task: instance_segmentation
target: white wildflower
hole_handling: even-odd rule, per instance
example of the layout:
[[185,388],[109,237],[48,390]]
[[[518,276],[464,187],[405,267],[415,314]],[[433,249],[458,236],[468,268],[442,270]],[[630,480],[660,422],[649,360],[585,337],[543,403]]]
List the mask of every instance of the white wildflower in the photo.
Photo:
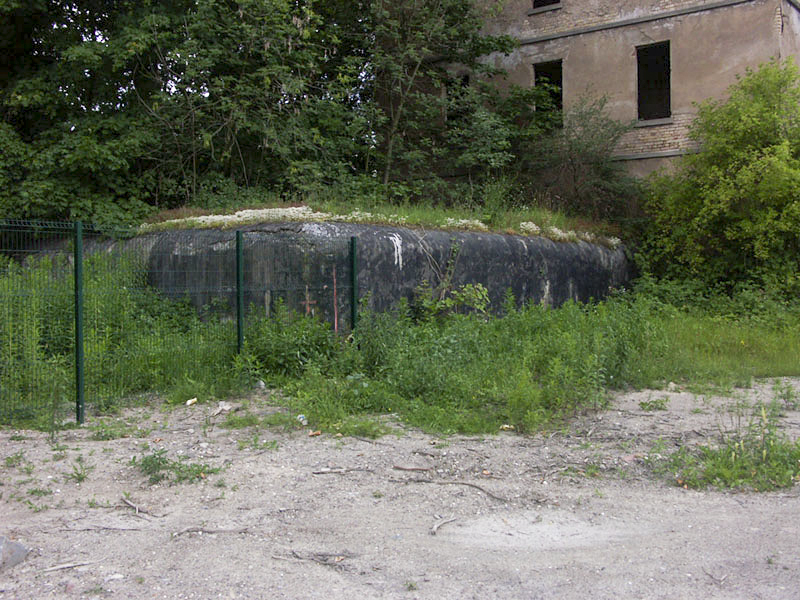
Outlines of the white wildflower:
[[468,229],[476,229],[484,231],[488,229],[484,223],[475,219],[455,219],[449,217],[445,219],[445,226],[450,227]]
[[534,235],[539,235],[541,232],[541,228],[536,224],[532,222],[521,222],[519,227],[522,232],[527,234]]

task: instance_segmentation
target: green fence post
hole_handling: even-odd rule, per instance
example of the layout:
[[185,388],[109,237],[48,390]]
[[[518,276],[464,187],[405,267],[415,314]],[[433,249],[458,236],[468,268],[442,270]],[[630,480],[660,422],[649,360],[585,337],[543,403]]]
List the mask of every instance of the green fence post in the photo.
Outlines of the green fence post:
[[85,419],[84,374],[84,351],[83,328],[83,302],[84,298],[83,281],[83,267],[82,263],[83,253],[83,230],[82,221],[74,222],[74,291],[75,321],[75,361],[76,411],[76,419],[79,424],[83,424]]
[[236,298],[237,320],[237,352],[241,353],[243,348],[244,336],[244,288],[243,265],[243,236],[241,231],[236,231]]
[[355,329],[358,319],[358,304],[359,300],[358,279],[357,242],[357,236],[351,236],[350,241],[351,278],[351,329]]

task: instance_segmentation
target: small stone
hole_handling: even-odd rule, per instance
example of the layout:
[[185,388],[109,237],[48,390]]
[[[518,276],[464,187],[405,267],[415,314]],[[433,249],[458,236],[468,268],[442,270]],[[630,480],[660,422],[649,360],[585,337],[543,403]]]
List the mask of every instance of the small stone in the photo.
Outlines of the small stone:
[[14,566],[22,562],[26,557],[30,549],[19,543],[10,540],[4,536],[0,536],[0,571]]

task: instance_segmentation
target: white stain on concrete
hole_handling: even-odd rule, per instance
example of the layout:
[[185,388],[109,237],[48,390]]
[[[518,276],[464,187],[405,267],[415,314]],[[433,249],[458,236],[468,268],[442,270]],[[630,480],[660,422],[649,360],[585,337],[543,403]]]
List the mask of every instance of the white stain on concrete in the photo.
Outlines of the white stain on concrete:
[[394,261],[396,265],[401,271],[403,267],[402,244],[402,239],[399,234],[393,233],[388,236],[393,245],[394,249]]

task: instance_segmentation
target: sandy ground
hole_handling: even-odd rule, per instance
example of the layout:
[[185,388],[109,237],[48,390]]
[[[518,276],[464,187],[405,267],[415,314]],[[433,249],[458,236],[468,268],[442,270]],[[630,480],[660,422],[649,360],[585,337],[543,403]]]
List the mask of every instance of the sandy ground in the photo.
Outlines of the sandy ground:
[[[198,404],[166,411],[138,408],[119,417],[144,428],[139,436],[96,442],[91,427],[60,433],[55,447],[44,433],[0,430],[0,533],[31,548],[26,561],[0,572],[0,598],[66,598],[87,596],[129,598],[559,598],[800,598],[800,491],[798,487],[767,494],[685,490],[652,474],[647,460],[656,452],[715,440],[720,430],[735,426],[745,404],[773,397],[772,381],[723,397],[678,390],[628,393],[616,397],[607,411],[579,416],[561,432],[528,437],[506,431],[494,436],[437,438],[396,425],[398,432],[375,441],[325,435],[310,437],[308,430],[283,431],[221,428],[225,413],[214,416],[217,404]],[[161,449],[170,457],[222,468],[197,483],[151,484],[133,461]],[[787,410],[781,424],[794,439],[800,434],[800,412]],[[268,394],[258,394],[246,402],[251,413],[273,412]],[[664,399],[668,410],[644,411],[639,403]],[[800,380],[791,380],[798,393]]]

